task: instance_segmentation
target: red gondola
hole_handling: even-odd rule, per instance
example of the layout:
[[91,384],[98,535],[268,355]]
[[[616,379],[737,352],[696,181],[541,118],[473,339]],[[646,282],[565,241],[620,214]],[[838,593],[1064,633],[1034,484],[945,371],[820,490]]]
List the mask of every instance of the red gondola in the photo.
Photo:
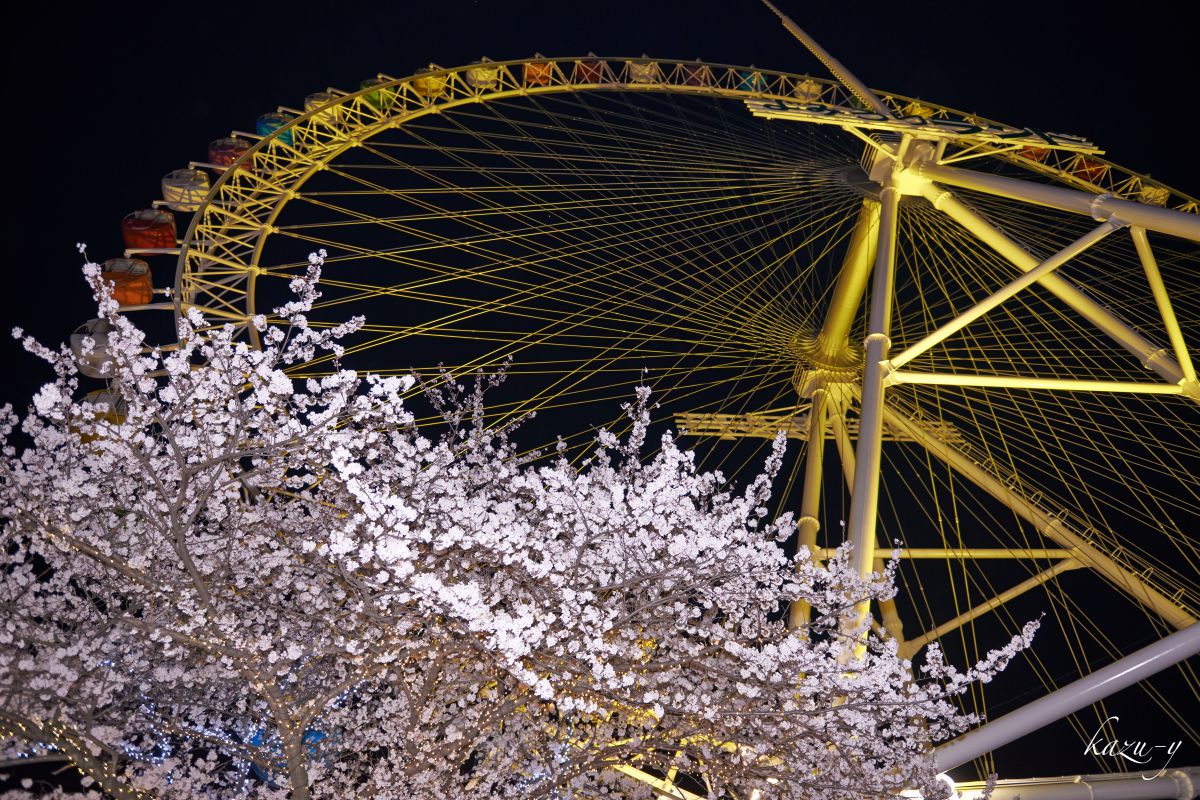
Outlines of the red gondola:
[[681,81],[683,85],[694,86],[706,86],[711,84],[712,80],[711,70],[708,66],[701,64],[683,64],[680,69],[681,71]]
[[[211,164],[222,167],[230,167],[240,158],[249,151],[252,145],[250,141],[236,137],[226,137],[212,141],[208,147],[208,160]],[[245,170],[252,169],[251,161],[247,160],[240,167]]]
[[101,273],[102,278],[114,284],[113,296],[121,306],[143,305],[152,302],[153,290],[149,265],[146,261],[134,258],[114,258],[104,262]]
[[583,60],[577,61],[575,67],[575,82],[580,83],[597,84],[603,82],[604,65],[602,61],[594,59]]
[[176,227],[174,217],[169,211],[151,208],[133,211],[125,216],[121,224],[122,235],[125,247],[131,249],[167,249],[176,247]]
[[553,72],[553,64],[550,62],[530,62],[524,65],[524,83],[528,86],[541,86],[548,85],[551,80]]
[[1075,176],[1091,183],[1095,183],[1101,180],[1105,175],[1109,168],[1105,163],[1081,155],[1076,159],[1072,172]]

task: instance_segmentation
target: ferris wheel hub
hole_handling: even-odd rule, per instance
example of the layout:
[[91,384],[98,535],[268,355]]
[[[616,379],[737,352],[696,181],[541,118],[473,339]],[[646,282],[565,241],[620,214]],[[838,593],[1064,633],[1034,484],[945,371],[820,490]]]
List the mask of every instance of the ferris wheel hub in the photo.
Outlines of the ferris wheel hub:
[[869,173],[869,179],[880,186],[889,186],[897,190],[901,196],[922,196],[933,181],[921,173],[921,167],[936,160],[936,142],[929,140],[908,138],[901,142],[892,144],[890,148],[882,148],[875,150]]
[[864,351],[844,341],[840,349],[828,349],[822,346],[820,337],[809,339],[807,347],[803,348],[793,373],[792,383],[798,395],[803,398],[811,398],[818,388],[826,388],[833,384],[850,385],[860,384],[863,378],[864,362]]

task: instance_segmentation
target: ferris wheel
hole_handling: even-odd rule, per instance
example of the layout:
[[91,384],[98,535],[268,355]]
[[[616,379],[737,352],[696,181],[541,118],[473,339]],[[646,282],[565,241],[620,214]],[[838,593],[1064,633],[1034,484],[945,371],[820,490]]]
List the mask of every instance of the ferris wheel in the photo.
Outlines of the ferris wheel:
[[[531,449],[562,434],[572,455],[582,457],[599,425],[620,426],[620,406],[641,383],[653,387],[661,418],[685,432],[701,467],[732,475],[757,466],[778,429],[795,441],[776,498],[799,519],[796,544],[823,558],[846,540],[861,571],[878,568],[899,541],[901,593],[868,612],[911,659],[933,640],[964,660],[977,657],[1042,609],[1048,612],[1021,674],[1041,694],[1104,702],[1072,682],[1117,659],[1147,675],[1166,658],[1176,663],[1170,697],[1151,679],[1141,690],[1181,734],[1195,741],[1200,682],[1183,657],[1200,647],[1193,624],[1200,611],[1200,387],[1192,360],[1200,328],[1200,202],[1105,159],[1096,145],[1077,136],[1014,126],[864,86],[784,17],[836,76],[832,80],[747,67],[648,58],[532,58],[369,78],[356,91],[324,90],[213,143],[206,158],[164,177],[162,201],[125,219],[126,255],[105,265],[126,310],[199,308],[213,324],[232,323],[257,344],[252,318],[279,305],[315,250],[327,251],[313,326],[331,326],[362,313],[368,322],[348,345],[342,364],[376,372],[464,375],[512,363],[490,409],[498,423],[537,411],[526,431]],[[948,745],[939,763],[992,771],[991,751],[1022,732],[1012,726]],[[149,258],[177,258],[171,297],[155,303]],[[1006,687],[966,699],[981,714],[1014,710]],[[321,358],[293,370],[296,379],[326,374],[334,365]],[[191,215],[178,233],[170,210]],[[1105,613],[1095,614],[1092,596],[1106,597]],[[98,320],[79,333],[103,337]]]

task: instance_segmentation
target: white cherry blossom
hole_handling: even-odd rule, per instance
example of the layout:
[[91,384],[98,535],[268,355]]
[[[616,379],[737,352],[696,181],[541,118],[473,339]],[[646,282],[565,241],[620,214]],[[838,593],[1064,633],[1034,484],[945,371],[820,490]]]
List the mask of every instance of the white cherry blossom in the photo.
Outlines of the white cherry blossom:
[[[650,460],[641,457],[650,421],[650,390],[642,388],[627,408],[632,431],[624,438],[602,430],[586,467],[569,464],[563,452],[532,459],[520,456],[512,428],[488,429],[483,396],[496,377],[479,376],[473,383],[359,375],[339,368],[326,378],[292,382],[285,370],[320,353],[340,354],[338,339],[362,325],[361,318],[323,332],[303,319],[318,296],[319,254],[275,317],[250,320],[265,342],[261,352],[245,346],[233,325],[211,326],[193,309],[180,319],[177,351],[153,351],[112,301],[94,264],[84,270],[108,322],[114,407],[84,402],[70,349],[24,343],[56,371],[24,417],[0,410],[3,529],[0,641],[0,758],[63,757],[96,783],[76,797],[160,798],[522,798],[651,797],[651,789],[614,769],[622,764],[652,775],[675,769],[712,797],[832,798],[894,795],[905,787],[938,794],[929,747],[969,725],[952,700],[974,681],[989,680],[1032,635],[1034,626],[965,674],[950,668],[935,649],[930,673],[915,680],[893,644],[864,629],[865,659],[845,665],[838,617],[860,600],[894,593],[892,571],[864,581],[848,569],[845,551],[823,566],[788,557],[781,545],[795,530],[791,517],[769,520],[765,508],[786,441],[779,437],[761,475],[739,491],[718,474],[700,472],[670,434]],[[408,405],[421,389],[445,420],[440,431],[418,431]],[[811,626],[788,631],[782,609],[800,599],[814,607]]]

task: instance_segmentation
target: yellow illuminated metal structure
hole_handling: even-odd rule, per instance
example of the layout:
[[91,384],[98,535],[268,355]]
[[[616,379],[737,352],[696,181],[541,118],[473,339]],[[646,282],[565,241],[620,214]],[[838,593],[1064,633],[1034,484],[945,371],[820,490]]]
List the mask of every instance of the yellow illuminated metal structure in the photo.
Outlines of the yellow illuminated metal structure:
[[[974,635],[981,620],[1014,631],[1025,621],[1007,610],[1012,601],[1035,590],[1049,609],[1045,634],[1080,667],[1121,657],[1105,619],[1092,616],[1060,581],[1085,573],[1099,577],[1086,590],[1113,591],[1139,609],[1147,630],[1163,635],[1195,623],[1200,569],[1200,389],[1192,357],[1200,332],[1200,209],[1195,199],[1104,160],[1096,146],[1075,136],[1014,127],[922,101],[868,89],[784,18],[839,80],[691,61],[582,57],[490,62],[366,81],[360,91],[313,94],[292,120],[257,143],[212,185],[181,242],[175,290],[176,310],[195,307],[256,337],[249,318],[268,311],[318,247],[329,252],[312,324],[328,326],[362,310],[369,321],[345,359],[378,372],[429,370],[442,361],[455,376],[515,359],[495,412],[505,419],[537,410],[548,436],[580,421],[568,444],[580,453],[600,413],[608,416],[645,381],[698,449],[700,465],[733,474],[756,462],[775,431],[784,430],[799,449],[779,494],[796,514],[799,544],[823,559],[845,539],[860,571],[877,570],[899,540],[902,584],[897,600],[882,604],[876,621],[910,658],[938,639],[976,657],[997,641]],[[1200,740],[1182,702],[1145,690],[1183,737]],[[634,764],[623,768],[670,798],[693,795]],[[1034,646],[1027,660],[1048,693],[1069,681],[1051,673]],[[295,377],[319,376],[331,366],[321,360],[296,368]],[[1184,661],[1180,676],[1197,702],[1197,676]],[[829,480],[824,468],[835,454],[844,478]],[[971,710],[987,713],[989,696],[976,692]]]

